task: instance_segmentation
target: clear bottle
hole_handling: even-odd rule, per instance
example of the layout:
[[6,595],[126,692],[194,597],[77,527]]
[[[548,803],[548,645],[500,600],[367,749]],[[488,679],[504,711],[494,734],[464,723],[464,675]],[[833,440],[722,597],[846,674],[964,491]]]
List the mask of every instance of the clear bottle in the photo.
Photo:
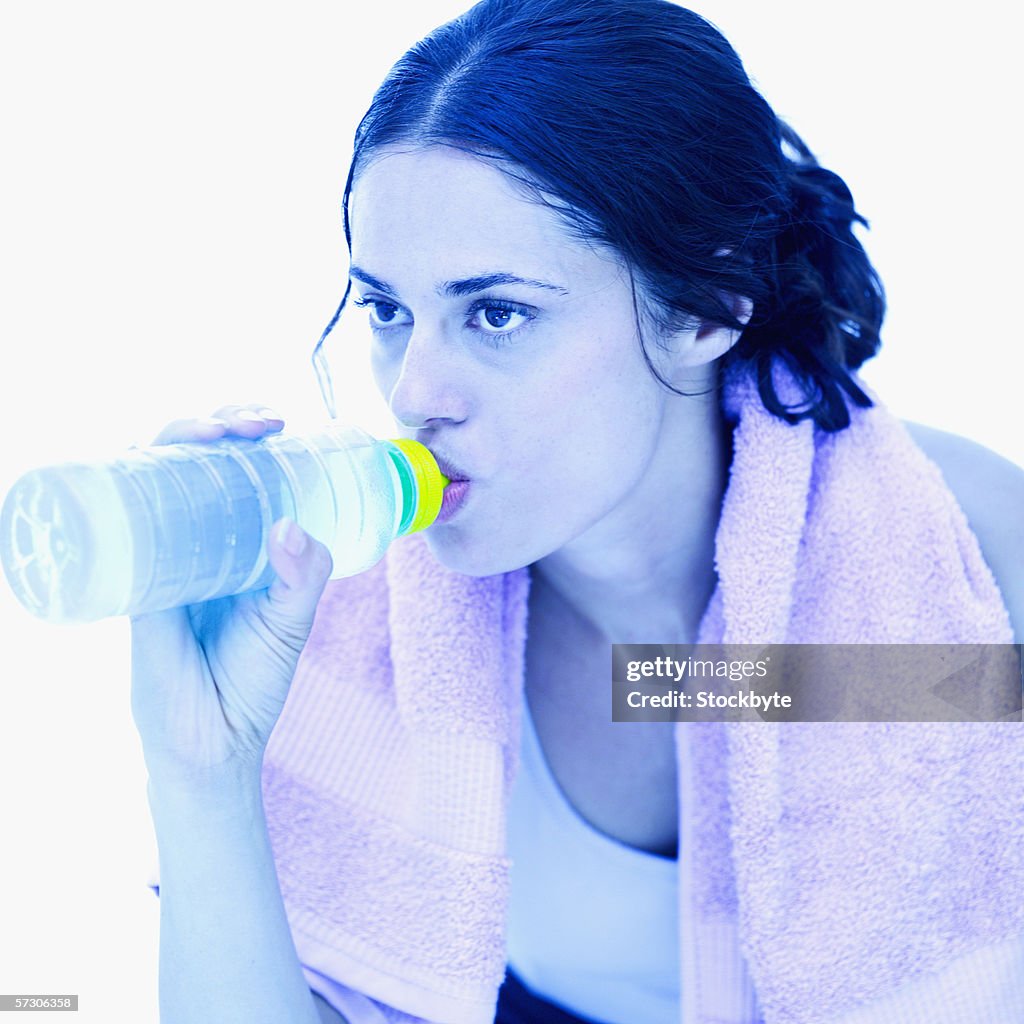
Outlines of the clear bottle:
[[273,580],[266,544],[273,522],[286,515],[330,549],[334,562],[332,577],[351,576],[376,565],[393,539],[430,525],[438,514],[446,480],[428,449],[412,440],[380,441],[356,427],[333,423],[320,432],[304,436],[270,435],[255,440],[227,439],[206,443],[191,442],[135,449],[114,460],[98,463],[69,463],[32,470],[15,482],[0,512],[0,559],[11,587],[23,605],[39,617],[54,622],[87,622],[108,616],[145,613],[263,588]]

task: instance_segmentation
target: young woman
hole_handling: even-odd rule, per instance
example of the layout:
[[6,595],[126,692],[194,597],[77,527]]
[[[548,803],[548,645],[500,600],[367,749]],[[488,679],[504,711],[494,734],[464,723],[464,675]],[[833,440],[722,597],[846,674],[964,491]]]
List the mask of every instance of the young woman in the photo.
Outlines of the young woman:
[[[269,548],[277,578],[268,591],[133,619],[133,712],[143,739],[160,854],[162,1017],[167,1022],[457,1021],[750,1022],[1012,1019],[1022,1013],[1020,773],[1001,774],[1023,751],[1012,723],[973,723],[900,729],[872,724],[612,723],[607,695],[610,643],[1011,643],[1024,636],[1022,472],[966,440],[898,424],[857,380],[855,370],[878,349],[883,291],[856,236],[852,196],[753,90],[729,44],[702,18],[662,0],[486,0],[421,42],[394,66],[359,128],[344,202],[352,265],[346,300],[368,310],[376,379],[403,433],[430,446],[452,483],[440,520],[365,576],[326,585],[331,561],[323,545],[283,520]],[[167,426],[159,442],[261,436],[284,423],[257,404]]]

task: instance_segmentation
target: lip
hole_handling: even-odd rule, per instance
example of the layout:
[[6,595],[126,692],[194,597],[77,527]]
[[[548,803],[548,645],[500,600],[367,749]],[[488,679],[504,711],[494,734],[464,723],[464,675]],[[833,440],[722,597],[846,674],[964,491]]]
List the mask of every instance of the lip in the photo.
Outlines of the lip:
[[463,471],[445,455],[428,446],[440,470],[449,481],[443,490],[441,508],[433,523],[444,523],[453,517],[464,503],[470,483],[467,474]]
[[470,484],[465,480],[452,480],[443,492],[441,508],[434,522],[435,524],[444,523],[453,517],[464,503]]
[[431,453],[437,463],[439,468],[444,475],[451,483],[462,482],[467,482],[469,477],[450,461],[446,457],[431,449]]

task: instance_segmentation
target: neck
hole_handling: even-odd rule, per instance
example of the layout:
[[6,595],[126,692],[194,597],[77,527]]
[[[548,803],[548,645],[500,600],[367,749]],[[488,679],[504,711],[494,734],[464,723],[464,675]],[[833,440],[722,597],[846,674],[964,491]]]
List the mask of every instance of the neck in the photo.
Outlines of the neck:
[[714,544],[731,458],[731,434],[720,413],[717,394],[673,399],[668,408],[664,427],[651,461],[640,482],[610,515],[567,545],[530,566],[536,598],[566,604],[582,626],[606,643],[686,643],[695,641],[699,623],[715,585]]

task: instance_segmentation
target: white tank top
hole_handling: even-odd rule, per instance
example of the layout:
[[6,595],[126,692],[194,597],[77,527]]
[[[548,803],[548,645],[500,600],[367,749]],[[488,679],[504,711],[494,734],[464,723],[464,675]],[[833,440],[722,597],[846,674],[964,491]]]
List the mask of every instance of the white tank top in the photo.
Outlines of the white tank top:
[[586,823],[568,802],[547,766],[525,698],[523,702],[521,764],[508,804],[508,853],[512,861],[508,937],[508,962],[531,991],[577,1014],[608,1024],[674,1024],[679,1015],[679,970],[677,862],[621,843]]

